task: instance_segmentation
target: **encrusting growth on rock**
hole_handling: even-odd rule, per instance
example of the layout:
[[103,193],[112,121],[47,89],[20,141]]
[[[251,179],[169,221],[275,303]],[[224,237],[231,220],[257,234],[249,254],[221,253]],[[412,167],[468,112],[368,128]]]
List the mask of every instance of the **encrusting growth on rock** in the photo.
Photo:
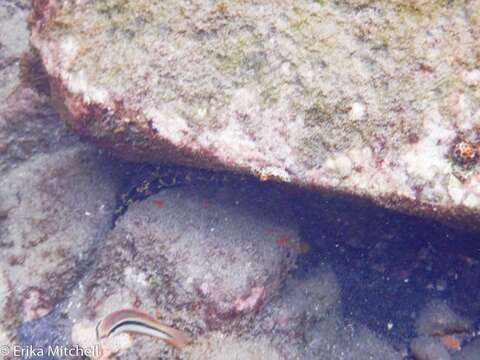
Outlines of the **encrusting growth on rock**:
[[466,141],[461,141],[455,145],[454,150],[454,156],[457,161],[463,164],[472,164],[478,160],[479,152],[480,148],[480,144],[474,144],[470,142]]
[[480,216],[480,195],[468,189],[480,187],[480,178],[472,175],[467,182],[451,180],[457,171],[476,171],[478,154],[474,144],[459,144],[456,156],[452,151],[459,133],[472,133],[480,116],[478,52],[480,41],[480,1],[383,1],[224,1],[174,0],[152,1],[114,0],[93,1],[33,0],[33,14],[30,25],[32,45],[38,50],[49,77],[53,96],[67,123],[79,133],[132,160],[173,163],[202,168],[229,170],[334,193],[340,192],[370,199],[379,204],[393,209],[476,225]]

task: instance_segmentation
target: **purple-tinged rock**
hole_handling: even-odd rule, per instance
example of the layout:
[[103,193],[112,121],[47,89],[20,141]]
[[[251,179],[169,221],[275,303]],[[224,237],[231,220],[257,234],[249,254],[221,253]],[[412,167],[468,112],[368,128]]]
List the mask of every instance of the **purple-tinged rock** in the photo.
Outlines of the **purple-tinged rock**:
[[370,199],[389,208],[462,222],[470,229],[478,228],[480,213],[480,28],[479,1],[451,2],[399,0],[387,2],[367,1],[302,1],[229,2],[179,1],[143,2],[119,0],[93,1],[34,0],[31,20],[32,42],[39,52],[49,76],[55,100],[66,121],[80,133],[130,158],[152,161],[171,161],[198,166],[225,168],[254,174],[263,180],[272,178],[326,191],[337,191]]

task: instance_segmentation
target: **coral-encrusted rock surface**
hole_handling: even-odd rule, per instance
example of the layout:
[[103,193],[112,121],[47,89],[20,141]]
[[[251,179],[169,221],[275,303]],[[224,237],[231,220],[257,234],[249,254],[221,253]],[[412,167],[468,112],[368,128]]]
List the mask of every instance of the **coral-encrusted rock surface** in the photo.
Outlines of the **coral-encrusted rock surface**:
[[328,1],[136,1],[120,0],[86,1],[35,0],[31,24],[33,44],[40,52],[59,106],[70,125],[81,133],[129,157],[145,160],[170,160],[202,166],[221,167],[253,173],[262,178],[274,178],[320,189],[337,190],[374,199],[379,204],[406,211],[466,220],[480,213],[479,137],[480,103],[480,1]]
[[40,95],[31,89],[27,88],[21,88],[12,93],[3,103],[0,103],[0,174],[1,174],[30,159],[36,154],[53,152],[61,149],[65,149],[78,143],[78,137],[73,134],[60,120],[57,114],[46,97]]
[[108,159],[99,157],[96,150],[83,146],[75,146],[70,149],[49,154],[38,154],[27,162],[18,166],[0,178],[0,250],[2,255],[0,259],[0,313],[2,320],[0,331],[1,336],[2,325],[10,330],[13,323],[29,321],[42,317],[49,313],[57,302],[63,299],[81,275],[81,264],[88,262],[94,244],[101,239],[110,227],[118,181],[114,179]]
[[[281,197],[281,193],[256,191],[240,185],[236,189],[206,184],[166,190],[142,202],[131,205],[125,215],[121,217],[101,248],[97,250],[96,265],[82,283],[73,299],[80,299],[81,306],[71,305],[69,311],[76,324],[88,323],[92,314],[98,319],[119,307],[138,306],[147,309],[158,309],[164,320],[176,323],[196,336],[206,331],[222,329],[228,332],[251,327],[253,318],[259,308],[276,294],[288,271],[293,268],[300,248],[298,232],[290,214],[282,209],[279,203],[270,201]],[[73,328],[73,339],[78,338],[82,327]]]
[[0,9],[0,99],[6,98],[19,84],[19,76],[20,71],[18,66],[22,53],[28,48],[28,31],[26,22],[30,9],[29,4],[30,0],[7,0],[2,2]]
[[[96,264],[80,283],[61,312],[67,314],[70,325],[64,328],[65,337],[72,343],[87,348],[95,344],[95,323],[107,314],[125,306],[137,306],[159,315],[163,321],[187,332],[193,341],[181,352],[174,351],[158,340],[124,334],[102,344],[104,352],[123,360],[173,358],[196,360],[201,359],[329,359],[333,360],[358,359],[401,360],[400,353],[373,332],[361,326],[343,321],[340,306],[340,290],[335,274],[326,266],[319,266],[308,272],[298,271],[286,274],[297,254],[296,227],[281,221],[285,213],[274,211],[275,217],[255,208],[267,209],[258,202],[261,193],[240,194],[226,187],[220,189],[207,185],[189,189],[185,188],[168,190],[139,204],[132,205],[109,235],[104,245],[97,251]],[[265,291],[261,299],[253,295],[252,287],[264,287]],[[278,241],[286,231],[292,234],[288,245]],[[181,209],[181,213],[173,214],[173,208]],[[209,200],[208,207],[204,207],[206,196]],[[257,195],[246,203],[249,195]]]

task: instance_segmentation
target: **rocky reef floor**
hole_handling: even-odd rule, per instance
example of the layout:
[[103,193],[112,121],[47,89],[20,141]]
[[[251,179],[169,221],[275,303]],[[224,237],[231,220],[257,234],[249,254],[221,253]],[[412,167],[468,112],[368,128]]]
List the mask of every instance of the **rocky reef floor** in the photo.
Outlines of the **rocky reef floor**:
[[[23,0],[8,0],[0,3],[0,204],[0,359],[221,359],[430,360],[479,360],[480,354],[480,238],[478,222],[453,229],[442,223],[389,210],[357,198],[314,192],[233,173],[218,173],[169,165],[157,167],[127,162],[84,141],[66,127],[44,92],[33,89],[22,80],[22,56],[28,49],[27,16],[30,2]],[[123,333],[99,342],[94,328],[106,315],[123,308],[140,309],[188,335],[191,341],[181,352],[153,337]],[[61,349],[79,349],[84,355],[61,353]]]

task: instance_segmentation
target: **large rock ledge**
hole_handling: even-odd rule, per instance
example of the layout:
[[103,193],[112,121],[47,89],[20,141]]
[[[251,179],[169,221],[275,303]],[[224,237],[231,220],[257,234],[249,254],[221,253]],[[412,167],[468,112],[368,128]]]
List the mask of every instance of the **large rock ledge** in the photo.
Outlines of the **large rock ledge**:
[[478,223],[480,204],[479,144],[480,106],[480,1],[428,1],[400,0],[381,2],[365,0],[334,1],[141,1],[117,0],[85,1],[33,0],[33,13],[31,17],[31,41],[40,53],[49,76],[55,100],[68,123],[80,133],[130,158],[152,161],[171,161],[198,166],[224,168],[256,174],[262,179],[275,179],[320,189],[348,193],[372,199],[378,204],[408,212]]

